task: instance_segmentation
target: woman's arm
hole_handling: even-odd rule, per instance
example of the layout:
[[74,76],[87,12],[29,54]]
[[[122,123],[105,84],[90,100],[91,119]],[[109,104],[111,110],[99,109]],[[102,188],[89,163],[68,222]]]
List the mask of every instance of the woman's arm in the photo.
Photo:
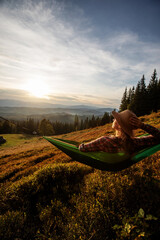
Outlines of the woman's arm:
[[85,152],[93,152],[97,151],[112,152],[117,152],[119,148],[119,143],[117,142],[117,138],[115,137],[110,137],[105,136],[101,137],[88,143],[83,144],[83,143],[79,145],[79,150]]
[[88,143],[83,143],[79,145],[79,150],[85,152],[89,152],[102,151],[102,150],[104,146],[105,141],[105,137],[101,137]]
[[130,118],[130,123],[134,130],[135,129],[142,128],[144,124],[143,122],[142,124],[142,122],[138,117],[134,116]]
[[147,132],[153,136],[158,139],[160,139],[160,130],[148,124],[146,124],[142,123],[142,122],[139,118],[135,117],[131,117],[130,120],[130,124],[132,125],[133,129],[137,129],[139,128],[146,131]]

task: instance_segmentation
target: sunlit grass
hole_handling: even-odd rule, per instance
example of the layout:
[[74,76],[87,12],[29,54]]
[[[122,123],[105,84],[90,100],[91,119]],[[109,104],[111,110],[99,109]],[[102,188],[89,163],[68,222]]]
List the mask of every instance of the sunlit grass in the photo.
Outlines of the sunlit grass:
[[18,145],[23,144],[29,143],[31,142],[30,140],[34,141],[32,142],[37,141],[37,137],[35,137],[31,135],[19,134],[3,134],[3,136],[6,140],[6,144],[5,142],[1,147],[1,149],[6,148],[7,148]]
[[[22,135],[2,135],[7,139],[7,143],[0,146],[0,239],[6,240],[19,239],[36,239],[44,240],[49,239],[60,240],[77,239],[82,240],[89,239],[100,240],[109,239],[126,240],[156,239],[154,234],[159,234],[160,228],[159,224],[160,216],[159,200],[160,192],[160,151],[131,167],[120,172],[115,173],[97,170],[74,161],[55,147],[41,137],[34,137]],[[63,135],[58,137],[80,142],[91,140],[106,134],[113,134],[110,123],[104,126]],[[144,116],[142,120],[160,128],[160,113],[153,113],[149,116]],[[137,131],[137,136],[144,131]]]

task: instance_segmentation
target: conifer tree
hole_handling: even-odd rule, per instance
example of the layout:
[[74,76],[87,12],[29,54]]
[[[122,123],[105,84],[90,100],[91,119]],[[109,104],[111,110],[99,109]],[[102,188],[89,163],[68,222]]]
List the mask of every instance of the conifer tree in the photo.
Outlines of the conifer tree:
[[84,128],[84,124],[83,119],[81,119],[80,128],[80,130],[83,130]]
[[145,76],[143,75],[140,81],[140,95],[139,102],[140,100],[139,107],[139,116],[146,115],[144,114],[148,113],[148,97],[145,81]]
[[131,110],[132,106],[134,102],[135,92],[135,90],[134,85],[131,90],[129,90],[128,98],[128,102],[127,109]]
[[149,108],[150,112],[152,111],[157,112],[158,108],[158,101],[160,92],[158,90],[158,81],[156,69],[154,69],[154,71],[151,77],[147,90],[148,90],[149,100]]
[[95,127],[96,125],[96,120],[94,115],[93,114],[91,121],[91,127]]
[[10,121],[7,121],[5,120],[2,125],[1,129],[1,133],[11,133],[12,132],[12,128],[9,122]]
[[130,88],[127,95],[127,109],[129,105],[131,103],[132,93],[132,89]]
[[89,121],[88,117],[87,117],[84,122],[84,129],[88,129],[89,127]]
[[96,125],[99,126],[100,126],[101,122],[101,121],[100,117],[97,117],[96,120]]
[[130,87],[127,97],[127,109],[129,109],[137,114],[139,116],[144,114],[146,110],[146,96],[147,98],[146,90],[145,79],[144,74],[141,79],[138,83],[136,87],[136,89],[135,90],[133,86],[132,90]]
[[49,120],[44,119],[40,122],[39,129],[39,133],[42,135],[51,135],[55,134],[55,132],[51,123]]
[[26,126],[29,130],[30,134],[31,132],[32,134],[35,129],[34,119],[30,118],[28,120],[27,118]]
[[79,130],[80,125],[79,120],[79,118],[77,114],[75,116],[74,123],[74,127],[76,131]]
[[134,87],[127,92],[127,88],[126,88],[121,101],[120,107],[120,111],[122,111],[128,108],[129,109],[136,113],[138,116],[142,116],[143,115],[148,114],[152,111],[157,112],[160,108],[160,80],[158,81],[156,69],[155,69],[152,75],[148,86],[146,88],[145,80],[145,76],[143,75],[141,79],[138,83],[136,87],[136,89],[134,89]]
[[123,111],[127,109],[127,88],[126,86],[125,91],[122,98],[120,106],[120,111]]
[[134,97],[130,103],[129,108],[129,109],[135,113],[135,114],[139,116],[139,111],[140,97],[140,82],[138,82],[138,83],[135,90]]
[[158,104],[158,110],[160,110],[160,80],[159,78],[158,85],[158,96],[157,100]]
[[101,120],[101,125],[105,125],[105,124],[110,122],[110,116],[108,112],[105,112]]

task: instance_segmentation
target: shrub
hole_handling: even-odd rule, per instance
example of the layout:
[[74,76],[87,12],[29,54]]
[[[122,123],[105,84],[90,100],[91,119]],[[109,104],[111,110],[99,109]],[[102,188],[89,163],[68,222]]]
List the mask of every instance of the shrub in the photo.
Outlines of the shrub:
[[23,236],[22,233],[23,232],[26,219],[26,214],[20,211],[7,211],[4,215],[0,215],[0,239],[7,240],[12,240]]

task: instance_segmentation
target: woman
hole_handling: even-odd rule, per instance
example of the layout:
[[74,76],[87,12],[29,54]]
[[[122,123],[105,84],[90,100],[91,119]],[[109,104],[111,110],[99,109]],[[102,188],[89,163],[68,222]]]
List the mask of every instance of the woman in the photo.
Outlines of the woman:
[[[135,152],[139,151],[143,149],[157,144],[160,143],[160,131],[156,128],[147,124],[142,123],[140,119],[138,119],[136,115],[132,112],[129,110],[125,110],[124,112],[118,113],[114,111],[112,113],[113,117],[114,115],[114,120],[112,126],[112,127],[115,131],[115,136],[104,136],[97,139],[88,143],[84,144],[83,143],[79,145],[79,150],[85,152],[102,151],[111,153],[120,152],[124,151],[131,154]],[[138,138],[140,137],[134,137],[134,130],[139,128],[142,129],[149,133],[150,135],[145,136]]]

